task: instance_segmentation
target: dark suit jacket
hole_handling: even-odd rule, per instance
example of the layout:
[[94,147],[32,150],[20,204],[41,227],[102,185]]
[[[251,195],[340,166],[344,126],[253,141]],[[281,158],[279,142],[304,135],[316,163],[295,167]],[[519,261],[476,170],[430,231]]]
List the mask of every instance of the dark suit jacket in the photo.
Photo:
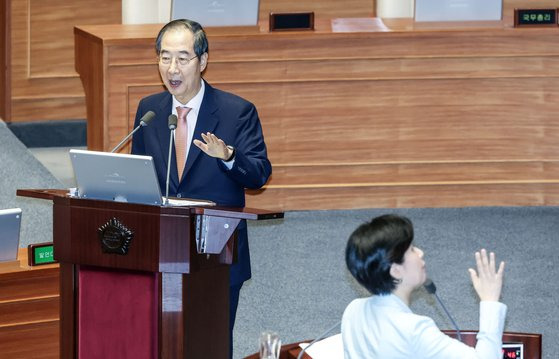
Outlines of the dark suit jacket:
[[[253,104],[235,95],[216,89],[205,83],[205,91],[198,117],[193,138],[202,140],[201,133],[212,132],[227,144],[235,147],[235,159],[233,168],[229,170],[220,159],[210,157],[193,144],[190,147],[182,180],[179,181],[174,148],[172,153],[169,196],[210,200],[221,206],[241,207],[245,205],[244,188],[259,188],[265,184],[271,173],[271,164],[268,159],[261,126],[256,109]],[[154,111],[157,115],[149,124],[137,131],[133,138],[132,154],[148,155],[153,157],[161,190],[165,194],[166,174],[170,133],[168,126],[168,117],[172,112],[172,95],[166,91],[142,99],[139,104],[134,127],[138,126],[140,118],[148,111]],[[246,222],[242,221],[238,228],[238,261],[231,269],[231,285],[240,283],[250,278],[251,274]]]

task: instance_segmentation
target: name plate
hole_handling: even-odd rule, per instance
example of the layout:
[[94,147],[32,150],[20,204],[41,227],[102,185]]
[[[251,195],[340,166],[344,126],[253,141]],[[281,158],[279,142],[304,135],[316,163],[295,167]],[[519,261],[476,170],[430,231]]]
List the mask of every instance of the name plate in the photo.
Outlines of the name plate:
[[28,247],[28,265],[31,266],[43,265],[57,263],[57,262],[54,258],[54,250],[52,241],[47,243],[29,244]]
[[556,27],[558,23],[557,20],[557,9],[515,9],[515,16],[514,27]]

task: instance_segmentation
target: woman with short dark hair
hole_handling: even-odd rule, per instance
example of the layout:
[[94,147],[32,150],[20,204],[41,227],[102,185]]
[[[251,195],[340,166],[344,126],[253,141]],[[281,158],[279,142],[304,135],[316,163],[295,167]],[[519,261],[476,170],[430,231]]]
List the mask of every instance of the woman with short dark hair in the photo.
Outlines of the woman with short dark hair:
[[475,254],[477,270],[469,269],[473,285],[480,299],[480,328],[476,347],[472,348],[442,333],[431,318],[414,314],[409,307],[412,292],[423,285],[427,278],[422,250],[412,245],[413,237],[413,227],[411,221],[405,217],[394,215],[385,215],[373,219],[357,228],[350,237],[346,249],[346,264],[351,273],[373,296],[354,300],[345,310],[342,321],[342,335],[344,346],[345,359],[380,358],[394,359],[421,358],[446,359],[455,358],[475,358],[492,359],[502,358],[501,348],[506,306],[499,302],[504,268],[504,261],[496,268],[494,252],[489,254],[483,249]]

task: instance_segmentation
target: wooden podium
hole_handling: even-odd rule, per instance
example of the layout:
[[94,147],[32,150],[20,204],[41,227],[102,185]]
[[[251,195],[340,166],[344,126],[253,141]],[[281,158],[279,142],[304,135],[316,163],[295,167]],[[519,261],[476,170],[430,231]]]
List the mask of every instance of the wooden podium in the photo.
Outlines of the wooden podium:
[[164,207],[74,198],[67,196],[65,191],[17,190],[19,195],[53,200],[54,254],[60,265],[60,358],[152,359],[203,358],[228,358],[229,345],[229,266],[235,259],[235,233],[238,223],[243,219],[259,220],[283,217],[283,213],[277,213],[258,210],[211,207]]

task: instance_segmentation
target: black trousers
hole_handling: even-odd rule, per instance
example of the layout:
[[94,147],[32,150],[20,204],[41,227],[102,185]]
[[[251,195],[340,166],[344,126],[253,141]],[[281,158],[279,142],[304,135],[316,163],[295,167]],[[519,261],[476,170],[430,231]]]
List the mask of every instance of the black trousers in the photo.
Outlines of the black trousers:
[[230,286],[229,290],[230,314],[230,323],[229,329],[230,341],[230,345],[229,358],[232,359],[233,357],[233,330],[236,317],[236,313],[238,305],[240,291],[243,283],[241,283],[236,285]]

